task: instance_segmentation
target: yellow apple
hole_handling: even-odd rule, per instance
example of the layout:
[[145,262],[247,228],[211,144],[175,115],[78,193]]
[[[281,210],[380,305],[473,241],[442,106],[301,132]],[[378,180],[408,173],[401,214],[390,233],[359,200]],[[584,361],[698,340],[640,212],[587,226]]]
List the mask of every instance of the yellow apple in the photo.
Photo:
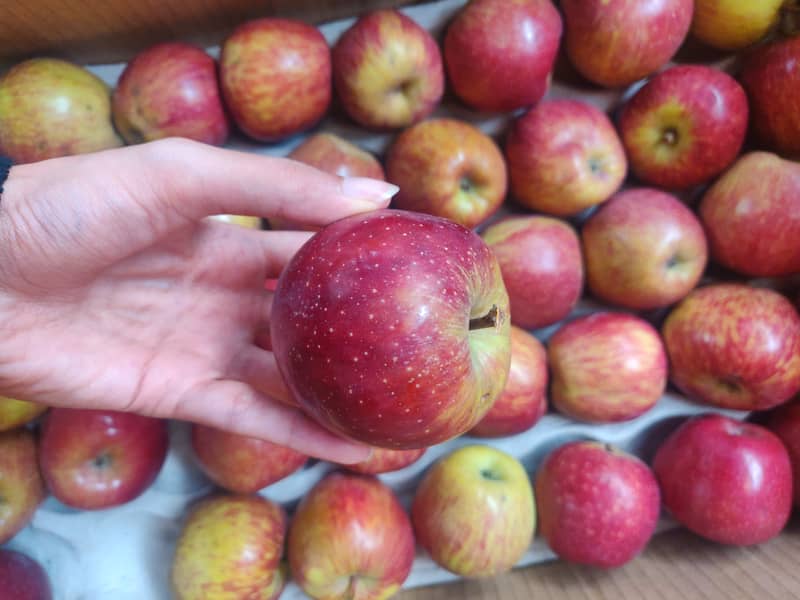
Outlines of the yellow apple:
[[762,39],[778,21],[783,0],[696,0],[691,32],[696,38],[713,47],[724,50],[737,50],[749,46]]
[[23,425],[31,421],[43,413],[47,410],[47,406],[35,403],[0,396],[0,431],[7,431]]

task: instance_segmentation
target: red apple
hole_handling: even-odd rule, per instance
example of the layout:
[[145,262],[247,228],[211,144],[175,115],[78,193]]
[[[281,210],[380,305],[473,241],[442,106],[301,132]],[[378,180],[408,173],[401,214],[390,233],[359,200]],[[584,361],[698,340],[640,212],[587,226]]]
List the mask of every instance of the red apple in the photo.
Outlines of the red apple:
[[123,142],[114,129],[111,116],[111,88],[94,74],[78,65],[60,59],[39,57],[19,62],[6,71],[0,81],[0,153],[19,163],[29,163],[60,156],[88,153],[121,146]]
[[706,191],[699,205],[698,212],[707,232],[712,260],[739,273],[752,276],[779,276],[800,273],[800,246],[797,242],[800,237],[800,165],[771,153],[753,151],[745,154]]
[[258,141],[273,142],[310,128],[318,123],[328,111],[332,95],[330,50],[325,39],[316,27],[300,21],[276,18],[258,18],[239,25],[222,44],[220,59],[220,80],[224,101],[238,127],[247,135]]
[[511,362],[508,378],[502,393],[482,420],[470,431],[471,435],[479,437],[498,437],[512,435],[526,431],[533,427],[547,411],[547,395],[548,373],[546,349],[538,339],[523,329],[511,326]]
[[762,0],[755,2],[744,0],[695,0],[695,8],[691,31],[695,38],[717,49],[732,51],[740,50],[752,45],[766,37],[778,22],[782,5],[787,4],[784,0]]
[[740,80],[746,91],[750,105],[751,126],[756,138],[765,148],[793,158],[800,157],[800,97],[797,93],[800,82],[800,71],[796,67],[800,57],[800,37],[795,36],[755,47],[745,60],[739,75]]
[[467,432],[485,415],[505,385],[510,363],[510,330],[508,298],[494,254],[474,232],[448,220],[424,214],[384,209],[340,219],[315,234],[293,257],[280,276],[271,313],[271,343],[281,373],[297,402],[323,425],[336,432],[374,446],[403,449],[427,447]]
[[52,589],[49,577],[41,564],[26,554],[8,549],[0,549],[0,600],[49,600],[53,598]]
[[787,450],[792,464],[793,478],[793,491],[794,505],[800,508],[800,399],[795,398],[792,402],[781,405],[763,413],[756,413],[760,425],[764,426],[780,438]]
[[451,572],[466,578],[490,577],[509,571],[529,548],[534,536],[536,523],[536,510],[531,482],[527,473],[518,459],[500,450],[487,445],[469,445],[454,450],[439,460],[427,471],[418,485],[412,502],[411,513],[415,534],[420,545],[430,556],[435,563]]
[[217,62],[201,48],[185,42],[176,41],[156,44],[136,54],[122,72],[112,97],[112,113],[116,127],[129,144],[145,142],[172,136],[179,136],[214,145],[223,145],[229,136],[229,121],[222,102],[217,75]]
[[653,536],[660,514],[660,491],[655,476],[649,467],[639,458],[608,445],[592,441],[577,441],[564,444],[547,455],[536,475],[535,492],[541,533],[551,549],[559,558],[574,563],[594,566],[608,569],[618,567],[629,562],[641,552]]
[[707,414],[688,419],[667,437],[657,451],[653,461],[653,468],[661,488],[664,505],[676,520],[694,533],[718,543],[743,546],[762,543],[776,536],[786,526],[792,507],[792,474],[789,456],[780,439],[764,427],[740,422],[719,414]]
[[702,225],[693,211],[673,195],[653,188],[632,188],[616,194],[584,223],[581,234],[587,285],[592,294],[606,302],[632,310],[648,310],[668,306],[680,300],[696,287],[706,269],[708,258],[707,240]]
[[621,135],[630,163],[632,173],[641,181],[667,189],[685,189],[710,181],[733,163],[742,148],[748,124],[748,106],[746,94],[741,86],[734,78],[717,68],[700,65],[680,65],[665,70],[655,75],[623,105],[619,125]]
[[511,216],[503,219],[487,227],[480,235],[492,250],[500,265],[504,282],[510,299],[512,323],[524,329],[540,328],[561,321],[574,309],[583,292],[584,270],[579,238],[573,227],[565,221],[543,216]]
[[443,43],[443,53],[446,70],[455,94],[470,107],[483,111],[507,112],[536,105],[548,90],[562,33],[561,15],[550,0],[473,0],[461,8],[447,27]]
[[39,463],[46,485],[53,496],[66,505],[85,510],[108,508],[129,502],[144,492],[156,478],[165,460],[168,447],[167,421],[124,412],[83,409],[52,408],[43,419],[40,442]]
[[523,206],[534,211],[560,216],[570,216],[603,202],[619,189],[627,174],[627,160],[621,141],[609,117],[599,109],[583,101],[570,99],[543,100],[542,102],[512,122],[505,144],[505,155],[508,162],[511,189],[514,199]]
[[290,527],[287,542],[287,555],[293,579],[303,591],[313,598],[357,598],[365,600],[389,598],[399,591],[409,574],[414,560],[415,544],[411,521],[392,490],[372,476],[332,472],[317,483],[298,505]]
[[205,474],[220,487],[232,492],[245,494],[254,493],[286,477],[300,469],[308,461],[308,456],[291,449],[260,439],[239,435],[202,425],[193,424],[191,436],[192,447],[199,465]]
[[343,33],[334,45],[332,52],[334,86],[343,109],[357,124],[372,129],[392,129],[410,126],[429,116],[441,100],[444,89],[444,69],[438,44],[431,34],[409,17],[394,8],[369,11],[359,17],[352,26]]
[[396,450],[384,448],[373,448],[372,453],[368,459],[359,463],[344,465],[342,467],[353,472],[368,475],[375,475],[400,470],[418,461],[428,449],[424,448],[405,450]]
[[558,411],[575,419],[587,422],[615,422],[631,420],[650,410],[665,391],[668,372],[667,356],[658,331],[648,322],[632,314],[602,311],[576,318],[559,329],[548,341],[548,360],[551,370],[551,401]]
[[679,389],[696,400],[714,406],[739,410],[764,410],[785,402],[800,390],[800,317],[790,301],[776,291],[733,283],[715,283],[694,290],[669,313],[661,329],[670,362],[670,378]]
[[204,498],[190,508],[177,540],[170,575],[171,588],[177,600],[239,600],[243,598],[257,598],[261,600],[275,600],[282,594],[287,578],[285,566],[281,563],[287,526],[287,515],[281,506],[262,497],[251,495],[217,495]]
[[10,430],[26,424],[35,419],[45,412],[48,407],[44,405],[0,396],[0,432]]
[[613,88],[627,86],[658,70],[674,56],[686,37],[692,21],[694,0],[660,0],[643,2],[639,0],[562,0],[561,5],[564,16],[566,53],[578,72],[591,81],[599,85]]
[[46,495],[44,486],[37,463],[37,446],[33,433],[25,429],[17,429],[0,434],[0,544],[3,544],[12,538],[28,524]]

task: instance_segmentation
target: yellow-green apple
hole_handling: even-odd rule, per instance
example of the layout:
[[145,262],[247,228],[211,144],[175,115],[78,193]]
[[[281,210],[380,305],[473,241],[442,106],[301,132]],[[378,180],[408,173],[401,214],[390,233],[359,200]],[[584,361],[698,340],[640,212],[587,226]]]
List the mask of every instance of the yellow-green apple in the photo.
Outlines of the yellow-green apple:
[[208,218],[211,219],[252,229],[261,229],[262,227],[261,218],[256,216],[236,215],[223,214],[219,215],[213,215]]
[[427,471],[418,485],[412,502],[411,516],[417,541],[435,563],[451,572],[466,578],[490,577],[509,571],[520,559],[532,542],[536,526],[536,509],[532,484],[522,464],[513,456],[489,445],[467,445],[452,451],[440,459]]
[[800,273],[800,246],[797,242],[800,231],[800,165],[775,154],[761,151],[752,151],[743,155],[718,179],[705,192],[697,209],[706,231],[712,260],[736,272],[751,276],[779,276]]
[[627,174],[627,160],[624,149],[615,128],[607,115],[595,106],[577,99],[554,99],[544,101],[512,121],[504,148],[509,174],[511,192],[515,201],[531,210],[557,216],[571,216],[603,202],[619,189]]
[[539,328],[559,322],[573,310],[581,296],[584,283],[584,267],[579,238],[574,228],[565,221],[550,217],[534,215],[508,216],[482,230],[481,236],[496,256],[510,300],[512,323],[524,329]]
[[153,45],[139,52],[128,62],[120,76],[112,96],[112,115],[117,129],[130,145],[173,136],[183,137],[213,145],[223,145],[228,138],[230,126],[220,93],[216,60],[201,48],[186,42],[172,41]]
[[11,67],[0,80],[0,153],[20,164],[61,156],[87,153],[122,146],[124,142],[114,129],[111,113],[111,88],[101,79],[83,67],[61,59],[41,57],[25,60]]
[[297,20],[267,17],[250,20],[238,26],[222,43],[220,58],[220,82],[224,102],[240,130],[253,139],[266,142],[274,142],[311,128],[321,120],[328,110],[332,96],[332,70],[330,50],[325,39],[316,27]]
[[655,75],[624,104],[619,119],[620,134],[628,156],[631,171],[640,181],[668,189],[686,189],[710,181],[733,163],[742,148],[747,130],[749,117],[747,97],[741,85],[731,76],[717,68],[703,65],[680,65],[666,69]]
[[308,456],[289,448],[256,438],[240,435],[203,425],[192,424],[191,443],[194,454],[201,469],[214,483],[231,492],[245,494],[254,493],[282,479],[299,470],[308,461]]
[[707,539],[723,544],[746,546],[762,543],[776,536],[786,526],[792,507],[792,472],[788,452],[779,438],[763,426],[741,422],[720,414],[705,414],[688,418],[664,440],[657,450],[652,465],[662,493],[663,504],[675,520],[691,531]]
[[407,127],[429,116],[439,103],[444,91],[444,67],[438,44],[428,31],[399,10],[388,8],[368,12],[359,17],[337,40],[332,50],[333,80],[338,99],[345,112],[357,123],[366,128],[384,130]]
[[394,199],[394,206],[400,209],[421,212],[443,217],[470,228],[482,223],[499,209],[507,193],[507,169],[501,150],[492,138],[470,123],[450,118],[427,119],[407,129],[397,136],[388,149],[386,160],[386,180],[401,187]]
[[796,158],[800,157],[800,96],[796,93],[800,85],[800,69],[795,68],[800,60],[800,37],[794,36],[757,46],[746,56],[739,74],[739,78],[748,96],[751,117],[750,124],[755,138],[765,149],[774,151],[787,157]]
[[177,600],[239,600],[243,598],[257,598],[261,600],[275,600],[282,594],[287,578],[285,566],[281,563],[287,526],[287,515],[280,505],[257,495],[224,494],[208,496],[191,506],[178,538],[170,571],[171,588]]
[[37,443],[32,432],[26,429],[18,429],[0,433],[0,544],[3,544],[12,538],[29,523],[37,509],[46,496],[46,491],[39,471],[37,459]]
[[754,422],[767,428],[780,438],[788,452],[792,466],[793,478],[793,498],[795,507],[800,507],[800,398],[796,398],[791,401],[764,412],[757,412],[753,414]]
[[372,449],[372,452],[369,458],[361,462],[347,465],[340,465],[345,469],[357,473],[368,475],[375,475],[400,470],[414,463],[420,459],[427,450],[426,448],[413,449],[407,450],[397,450],[377,447]]
[[443,42],[443,58],[448,77],[456,96],[473,109],[484,111],[507,112],[535,105],[548,91],[563,29],[561,15],[550,0],[472,0],[459,10],[447,27]]
[[631,420],[652,409],[664,392],[667,384],[668,370],[667,356],[659,333],[650,323],[635,315],[619,312],[598,311],[592,314],[581,316],[563,325],[548,341],[548,361],[551,371],[551,402],[558,411],[577,420],[587,422],[617,422]]
[[585,260],[586,284],[593,295],[607,303],[633,310],[649,310],[668,306],[685,297],[700,281],[708,262],[708,246],[703,226],[693,211],[672,194],[655,188],[632,188],[618,193],[588,218],[581,228],[582,251]]
[[24,425],[37,418],[47,410],[47,406],[42,404],[27,401],[23,401],[0,396],[0,431],[7,431]]
[[281,373],[295,400],[324,426],[340,434],[374,446],[401,449],[424,448],[467,432],[484,416],[503,389],[510,366],[510,327],[508,297],[495,255],[476,233],[444,218],[413,212],[382,209],[337,220],[317,233],[300,248],[282,272],[275,292],[271,317],[271,344]]
[[800,390],[800,317],[790,301],[775,290],[753,287],[745,284],[722,282],[697,288],[670,311],[662,326],[662,333],[670,364],[670,377],[675,386],[695,400],[714,406],[738,410],[765,410],[786,402]]
[[667,63],[677,52],[687,35],[692,21],[694,0],[660,0],[643,2],[639,0],[562,0],[561,5],[564,16],[566,54],[576,70],[590,81],[602,86],[613,88],[627,86],[656,71]]
[[0,549],[0,597],[4,600],[51,600],[53,596],[50,578],[42,565],[27,554],[9,549]]
[[319,481],[299,503],[290,526],[287,541],[287,555],[293,579],[304,592],[313,598],[375,600],[388,598],[397,593],[409,575],[414,560],[415,546],[414,534],[409,517],[393,491],[373,476],[332,472]]
[[168,432],[165,420],[124,412],[89,409],[72,409],[59,407],[50,409],[43,419],[39,447],[39,466],[49,492],[65,505],[84,510],[108,508],[126,503],[141,495],[154,481],[165,461],[168,447]]
[[545,348],[538,339],[523,329],[512,325],[511,332],[511,363],[507,381],[502,393],[482,420],[470,431],[470,435],[478,437],[498,437],[512,435],[526,431],[535,425],[547,411],[547,390],[548,378],[547,355]]
[[535,492],[540,531],[552,551],[560,558],[569,562],[608,569],[622,566],[638,556],[653,536],[660,514],[660,492],[657,481],[650,467],[638,457],[607,444],[588,440],[565,443],[549,453],[545,458],[536,475]]
[[757,2],[750,0],[695,0],[694,16],[690,30],[694,37],[710,46],[721,50],[734,51],[746,48],[763,39],[779,23],[780,11],[786,0],[761,0]]

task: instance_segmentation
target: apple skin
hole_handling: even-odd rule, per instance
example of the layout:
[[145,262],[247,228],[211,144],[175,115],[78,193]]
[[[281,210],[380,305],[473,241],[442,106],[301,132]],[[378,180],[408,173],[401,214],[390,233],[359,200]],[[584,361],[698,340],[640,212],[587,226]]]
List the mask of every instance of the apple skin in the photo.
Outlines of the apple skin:
[[563,217],[571,216],[605,201],[620,188],[627,174],[627,158],[620,139],[609,117],[599,109],[583,101],[570,99],[545,100],[512,121],[505,143],[504,151],[508,166],[511,192],[515,201],[530,210]]
[[386,164],[387,180],[399,186],[400,190],[394,198],[394,206],[399,209],[421,212],[447,218],[468,228],[473,228],[497,212],[504,200],[508,188],[506,164],[501,151],[495,141],[472,124],[449,118],[427,119],[407,129],[397,136],[387,151]]
[[764,426],[780,438],[788,452],[792,466],[793,478],[793,499],[795,507],[800,507],[800,399],[796,398],[789,402],[778,406],[770,410],[754,414],[756,424]]
[[487,445],[468,445],[454,450],[439,460],[427,471],[418,485],[412,502],[411,516],[417,541],[436,564],[451,572],[466,578],[480,578],[491,577],[508,571],[518,562],[533,540],[536,524],[536,509],[532,484],[522,464],[513,456]]
[[708,245],[703,227],[694,212],[672,194],[653,188],[630,188],[615,195],[588,218],[581,229],[582,252],[585,258],[586,280],[587,286],[593,295],[607,303],[637,311],[666,307],[682,299],[699,283],[708,263]]
[[313,236],[293,257],[280,276],[274,298],[271,317],[271,342],[280,372],[297,402],[322,425],[344,436],[375,446],[397,449],[424,448],[467,432],[483,417],[504,388],[510,365],[510,327],[508,300],[497,259],[476,233],[448,220],[419,213],[382,209],[337,220]]
[[369,458],[359,463],[345,465],[341,465],[342,468],[352,472],[367,475],[375,475],[390,472],[398,471],[420,460],[427,450],[426,448],[413,449],[407,450],[395,450],[384,448],[373,448],[373,452]]
[[588,80],[603,87],[618,88],[629,85],[658,70],[674,56],[686,37],[692,21],[694,0],[661,0],[657,2],[643,2],[639,0],[562,0],[561,5],[564,16],[564,33],[566,54],[576,70]]
[[223,145],[228,138],[230,130],[229,118],[223,105],[218,81],[216,60],[202,49],[188,43],[176,41],[156,44],[140,52],[128,62],[119,79],[112,96],[112,113],[117,129],[129,145],[173,136],[182,137],[217,146]]
[[796,242],[800,233],[800,165],[769,152],[753,151],[741,156],[704,194],[698,208],[698,213],[707,233],[712,260],[738,273],[753,276],[782,276],[800,272],[800,248]]
[[18,429],[0,433],[0,545],[11,539],[29,523],[39,506],[46,496],[46,492],[37,463],[37,443],[32,432],[25,429]]
[[512,324],[525,329],[536,329],[559,322],[573,310],[581,296],[584,284],[584,265],[578,236],[574,228],[565,221],[549,217],[524,215],[506,217],[490,225],[480,235],[494,253],[500,265],[504,283],[510,299]]
[[694,15],[690,31],[695,38],[714,48],[729,51],[741,50],[763,39],[778,22],[781,8],[786,0],[763,0],[756,2],[745,0],[695,0]]
[[651,410],[665,391],[668,375],[667,355],[659,333],[650,323],[633,314],[602,311],[579,317],[563,325],[548,341],[548,361],[551,371],[551,402],[559,412],[579,421],[601,423],[629,421]]
[[409,517],[392,490],[373,476],[332,472],[319,481],[301,501],[291,522],[287,542],[287,554],[293,579],[303,591],[313,598],[357,598],[361,600],[384,599],[397,593],[409,575],[414,560],[415,548],[414,534]]
[[297,20],[274,18],[257,18],[240,25],[223,41],[220,58],[220,82],[224,103],[241,131],[256,141],[275,142],[311,128],[321,120],[328,110],[332,96],[332,64],[328,43],[316,27]]
[[251,229],[262,229],[262,225],[261,218],[255,216],[237,215],[221,214],[219,215],[213,215],[207,218],[215,220],[227,223],[240,226]]
[[439,103],[444,93],[445,79],[443,62],[439,46],[431,34],[412,19],[394,8],[369,11],[359,17],[352,26],[341,35],[332,50],[334,88],[342,108],[358,125],[375,130],[390,130],[410,126],[429,116]]
[[660,514],[660,491],[655,476],[647,464],[637,457],[608,445],[592,441],[578,441],[564,444],[548,454],[537,472],[535,483],[535,493],[541,533],[552,551],[562,559],[574,563],[609,569],[622,566],[640,554],[654,534]]
[[122,146],[124,142],[114,129],[111,114],[111,89],[106,83],[89,71],[71,62],[53,58],[32,58],[13,65],[0,80],[0,152],[18,164],[34,162],[61,156],[89,153]]
[[670,364],[670,379],[683,393],[699,402],[718,407],[739,410],[765,410],[786,402],[800,390],[800,318],[790,301],[776,291],[735,283],[714,283],[695,289],[670,311],[662,326],[662,333]]
[[26,554],[8,549],[0,549],[0,597],[4,600],[52,600],[52,588],[49,577],[42,565]]
[[776,536],[786,526],[792,507],[792,470],[787,450],[777,436],[765,428],[754,424],[740,422],[720,414],[708,414],[689,418],[667,437],[657,450],[653,462],[653,469],[660,486],[664,506],[678,522],[698,535],[721,544],[744,546],[762,543]]
[[46,405],[4,397],[0,396],[0,432],[7,431],[24,425],[32,421],[44,413],[48,408]]
[[735,161],[743,145],[748,125],[749,112],[747,98],[743,88],[734,78],[717,68],[700,65],[679,65],[657,73],[625,103],[620,114],[619,127],[632,172],[642,182],[668,189],[687,189],[709,181],[721,173]]
[[502,393],[485,416],[469,433],[477,437],[501,437],[521,433],[533,427],[547,411],[547,398],[548,370],[546,349],[538,339],[523,329],[512,325],[511,332],[511,363],[507,381]]
[[133,413],[88,409],[72,409],[59,407],[50,409],[42,421],[39,445],[39,465],[49,492],[64,505],[83,510],[93,510],[114,507],[131,501],[143,493],[156,478],[166,458],[169,440],[166,420],[142,416]]
[[170,572],[171,588],[177,600],[239,600],[243,598],[257,598],[265,600],[275,600],[280,596],[285,586],[287,575],[281,562],[288,521],[286,513],[281,506],[263,497],[254,495],[223,494],[205,497],[191,507],[179,535]]
[[550,0],[472,0],[461,9],[447,27],[443,43],[443,53],[445,68],[454,92],[467,106],[480,111],[495,112],[508,112],[532,106],[539,102],[548,90],[563,30],[561,15]]
[[745,58],[738,77],[748,96],[751,118],[750,125],[755,138],[763,145],[762,149],[773,151],[787,158],[800,158],[800,96],[796,93],[800,83],[800,71],[794,67],[800,59],[800,38],[796,36],[755,47]]
[[291,449],[260,439],[235,434],[199,424],[192,424],[191,442],[194,453],[200,467],[207,476],[219,486],[231,492],[245,494],[254,493],[282,479],[299,470],[308,461],[308,456]]

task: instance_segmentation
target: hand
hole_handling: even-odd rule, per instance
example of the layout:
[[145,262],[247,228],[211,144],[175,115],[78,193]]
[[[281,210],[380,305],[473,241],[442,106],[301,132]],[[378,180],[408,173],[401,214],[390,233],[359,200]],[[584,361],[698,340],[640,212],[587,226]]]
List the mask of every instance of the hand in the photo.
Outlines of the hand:
[[326,432],[292,405],[269,345],[269,319],[272,296],[265,288],[265,280],[275,277],[311,233],[252,230],[206,218],[217,213],[276,217],[318,226],[348,215],[385,207],[397,187],[374,180],[337,178],[297,162],[222,149],[185,140],[171,139],[90,154],[13,166],[0,201],[0,394],[54,406],[109,409],[196,422],[289,446],[307,454],[339,462],[355,462],[366,458],[369,449]]

